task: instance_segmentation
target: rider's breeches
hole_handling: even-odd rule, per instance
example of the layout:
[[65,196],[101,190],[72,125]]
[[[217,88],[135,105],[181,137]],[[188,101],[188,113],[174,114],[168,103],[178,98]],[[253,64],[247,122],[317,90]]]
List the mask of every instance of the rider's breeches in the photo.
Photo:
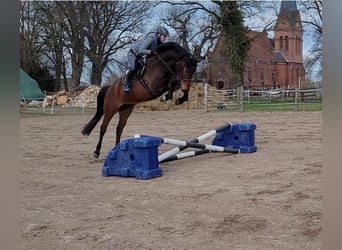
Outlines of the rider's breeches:
[[136,67],[136,55],[132,53],[131,49],[128,53],[127,57],[128,67],[129,71],[135,71]]

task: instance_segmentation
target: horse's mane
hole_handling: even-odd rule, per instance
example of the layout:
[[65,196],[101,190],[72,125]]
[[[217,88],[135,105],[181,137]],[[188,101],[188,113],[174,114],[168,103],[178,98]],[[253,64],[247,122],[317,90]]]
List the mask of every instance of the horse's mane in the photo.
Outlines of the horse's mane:
[[156,50],[157,53],[162,53],[168,51],[173,51],[177,53],[178,54],[183,55],[187,55],[188,53],[182,46],[175,42],[167,42],[159,45]]

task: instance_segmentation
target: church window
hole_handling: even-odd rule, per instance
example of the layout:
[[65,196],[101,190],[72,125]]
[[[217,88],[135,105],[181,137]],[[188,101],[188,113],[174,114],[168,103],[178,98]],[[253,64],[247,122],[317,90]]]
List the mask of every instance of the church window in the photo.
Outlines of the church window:
[[280,36],[280,50],[283,50],[283,38],[284,37]]
[[285,51],[288,51],[289,49],[289,41],[288,36],[285,36]]

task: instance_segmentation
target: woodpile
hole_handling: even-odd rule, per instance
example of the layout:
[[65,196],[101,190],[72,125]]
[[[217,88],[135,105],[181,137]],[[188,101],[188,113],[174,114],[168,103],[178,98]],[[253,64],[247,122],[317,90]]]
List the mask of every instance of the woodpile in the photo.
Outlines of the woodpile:
[[64,91],[58,92],[53,95],[47,95],[43,103],[43,106],[59,105],[63,107],[96,107],[96,98],[100,88],[99,86],[90,85],[82,90],[83,91],[76,91],[68,92]]
[[182,96],[182,94],[181,90],[174,91],[173,100],[163,101],[159,98],[150,101],[137,104],[135,109],[143,111],[147,110],[154,111],[164,111],[173,110],[196,109],[202,109],[203,107],[203,84],[201,83],[193,83],[189,91],[189,100],[186,102],[180,105],[175,105],[175,100],[178,98]]
[[[204,107],[203,99],[204,95],[204,88],[202,83],[192,83],[189,93],[189,100],[181,105],[175,105],[175,100],[181,96],[182,94],[181,90],[177,90],[174,94],[173,100],[163,101],[159,98],[146,102],[136,104],[135,110],[147,111],[164,111],[171,110],[194,109],[203,109]],[[97,97],[100,87],[98,86],[90,85],[77,91],[69,92],[63,91],[56,93],[53,95],[47,95],[43,103],[43,106],[59,105],[62,107],[96,107],[96,103]],[[211,97],[219,100],[223,98],[226,98],[223,93],[215,93],[215,97]]]

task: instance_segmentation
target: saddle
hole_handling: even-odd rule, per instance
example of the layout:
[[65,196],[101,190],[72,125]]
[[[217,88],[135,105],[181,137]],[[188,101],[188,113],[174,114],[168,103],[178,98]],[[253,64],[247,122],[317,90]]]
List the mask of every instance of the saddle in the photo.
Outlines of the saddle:
[[137,64],[135,78],[137,80],[142,79],[146,69],[146,65],[147,61],[146,56],[142,56],[144,57],[138,57],[137,60]]
[[[147,61],[146,57],[140,57],[142,56],[138,57],[137,56],[136,65],[136,69],[134,73],[133,80],[142,80],[143,78],[143,76],[146,70],[146,65]],[[124,83],[126,81],[128,70],[127,70],[123,79],[122,78],[122,83]]]

